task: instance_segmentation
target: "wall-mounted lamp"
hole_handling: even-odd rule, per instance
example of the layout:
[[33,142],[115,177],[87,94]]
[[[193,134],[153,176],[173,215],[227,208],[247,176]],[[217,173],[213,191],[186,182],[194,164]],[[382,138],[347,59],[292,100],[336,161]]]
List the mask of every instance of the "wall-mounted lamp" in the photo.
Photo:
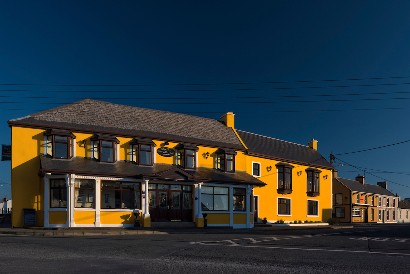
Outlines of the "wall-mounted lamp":
[[269,172],[272,170],[272,166],[267,166],[266,168],[268,173]]
[[209,154],[211,153],[207,152],[202,154],[205,159],[209,159],[207,158],[211,155]]
[[297,177],[298,176],[302,175],[302,171],[298,171],[297,173]]
[[323,178],[326,180],[328,177],[328,175],[324,175]]
[[81,140],[76,143],[81,147],[85,147],[86,143],[86,139],[82,140]]
[[159,146],[164,147],[170,144],[169,143],[169,142],[166,141],[167,142],[160,143],[162,144]]

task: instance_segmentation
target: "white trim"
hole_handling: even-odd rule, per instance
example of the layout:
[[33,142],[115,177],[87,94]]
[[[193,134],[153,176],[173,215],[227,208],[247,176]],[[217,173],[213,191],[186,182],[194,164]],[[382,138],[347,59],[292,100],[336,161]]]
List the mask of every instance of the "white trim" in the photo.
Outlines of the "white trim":
[[152,145],[151,144],[153,156],[152,161],[153,161],[152,165],[153,165],[155,164],[157,160],[157,155],[156,157],[157,151],[157,150],[156,146]]
[[233,188],[235,188],[231,185],[232,186],[229,186],[228,198],[229,204],[228,202],[229,218],[229,226],[232,227],[233,227],[234,223],[233,210],[234,206],[233,201]]
[[76,157],[76,150],[77,152],[76,146],[77,142],[76,144],[76,138],[74,135],[74,138],[71,138],[71,150],[70,152],[72,153],[71,158]]
[[113,142],[115,146],[116,150],[115,155],[116,153],[115,158],[115,162],[120,161],[120,144],[118,144],[114,142]]
[[49,221],[49,194],[50,196],[49,187],[50,187],[49,180],[49,176],[45,175],[43,179],[44,181],[44,227],[48,227],[50,226]]
[[[260,162],[256,162],[252,161],[251,171],[252,175],[253,176],[257,178],[260,178],[262,175],[262,166]],[[256,175],[255,176],[254,171],[253,167],[254,163],[259,164],[259,172],[260,174],[258,175]]]
[[245,203],[246,209],[246,223],[245,227],[247,228],[251,228],[250,216],[251,206],[251,200],[252,188],[249,184],[246,188],[246,195],[245,199],[246,199]]
[[[292,199],[291,198],[277,197],[277,201],[276,205],[277,209],[277,216],[284,216],[291,217],[292,215],[292,201],[291,201]],[[290,200],[290,213],[289,215],[285,214],[279,214],[279,205],[278,200],[281,199],[286,199]]]
[[100,227],[101,226],[100,219],[101,200],[101,179],[96,179],[95,182],[95,186],[94,193],[95,197],[94,201],[95,211],[95,225],[96,227]]
[[[320,209],[319,205],[319,203],[320,205],[319,200],[311,199],[307,199],[307,203],[306,214],[307,217],[318,217],[320,216],[319,211],[320,213],[319,207]],[[308,201],[316,201],[317,203],[317,215],[308,215],[309,208],[308,207]]]

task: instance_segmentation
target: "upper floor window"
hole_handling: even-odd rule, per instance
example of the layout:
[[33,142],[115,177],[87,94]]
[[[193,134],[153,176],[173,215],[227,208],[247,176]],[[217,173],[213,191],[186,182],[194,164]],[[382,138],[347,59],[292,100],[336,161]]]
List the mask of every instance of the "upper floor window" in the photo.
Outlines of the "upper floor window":
[[306,168],[307,178],[307,194],[310,196],[315,196],[319,195],[320,191],[320,179],[319,181],[321,171],[317,169],[312,168],[308,168],[307,170]]
[[387,201],[386,206],[389,207],[390,207],[390,198],[387,198]]
[[229,172],[234,172],[235,170],[235,151],[226,150],[220,149],[219,148],[216,152],[216,168],[222,171]]
[[46,141],[45,144],[45,154],[53,157],[54,158],[63,159],[67,159],[71,158],[73,154],[72,141],[75,137],[71,132],[62,130],[47,130],[45,134]]
[[276,165],[278,172],[278,192],[281,193],[291,193],[292,191],[292,172],[293,166],[285,163],[280,163]]
[[378,206],[382,206],[382,197],[380,196],[378,196]]
[[116,150],[117,144],[120,142],[113,136],[96,134],[91,138],[92,144],[92,157],[102,162],[111,162],[111,163],[116,161],[116,154],[117,156]]
[[152,166],[153,164],[153,155],[154,155],[153,151],[155,144],[149,139],[138,139],[134,138],[132,142],[131,140],[130,146],[131,154],[131,161],[138,163],[139,165]]
[[252,175],[256,177],[260,177],[261,175],[261,164],[256,162],[253,162],[252,167]]
[[189,144],[179,144],[176,148],[177,151],[176,156],[176,164],[180,166],[187,169],[194,169],[197,167],[196,162],[196,152],[198,149],[195,145]]

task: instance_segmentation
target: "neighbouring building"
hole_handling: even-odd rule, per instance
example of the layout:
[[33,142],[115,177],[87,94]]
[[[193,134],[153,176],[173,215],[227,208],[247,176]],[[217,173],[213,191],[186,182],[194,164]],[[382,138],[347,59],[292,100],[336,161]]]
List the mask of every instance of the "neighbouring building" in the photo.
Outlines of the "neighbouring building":
[[409,223],[410,221],[410,198],[409,200],[405,199],[406,200],[399,201],[398,216],[398,222],[401,223]]
[[[331,168],[313,148],[280,142],[296,153],[295,157],[276,158],[269,152],[259,154],[251,140],[260,136],[239,132],[250,148],[246,149],[234,128],[233,113],[228,113],[218,120],[149,109],[132,107],[88,99],[8,121],[12,140],[11,183],[13,202],[12,227],[34,225],[45,227],[131,227],[139,223],[144,227],[150,227],[163,222],[186,222],[201,228],[205,225],[244,228],[254,227],[253,191],[268,183],[270,188],[256,192],[259,198],[258,213],[273,220],[278,218],[322,220],[331,207]],[[310,155],[308,160],[298,159],[306,153]],[[289,181],[289,171],[296,178]],[[303,209],[303,214],[296,210],[300,205]],[[294,183],[291,188],[286,185]]]
[[278,222],[326,222],[331,218],[332,204],[332,166],[318,151],[318,141],[312,140],[307,146],[243,131],[237,130],[239,136],[246,147],[245,155],[245,171],[267,184],[262,188],[254,189],[254,197],[255,221],[266,221],[271,223]]
[[1,200],[0,205],[0,214],[2,215],[7,214],[11,214],[12,210],[12,200],[7,199],[7,197],[5,197]]
[[397,221],[398,206],[399,198],[389,191],[387,189],[387,182],[379,182],[378,185],[366,184],[364,176],[358,175],[355,180],[345,179],[338,176],[336,170],[333,177],[333,220],[337,223],[396,223]]

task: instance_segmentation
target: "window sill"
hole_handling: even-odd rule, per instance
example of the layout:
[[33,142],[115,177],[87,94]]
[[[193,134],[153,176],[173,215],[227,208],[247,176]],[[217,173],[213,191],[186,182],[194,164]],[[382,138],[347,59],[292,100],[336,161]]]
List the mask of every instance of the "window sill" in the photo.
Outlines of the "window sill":
[[292,193],[292,189],[277,189],[277,193],[280,194],[291,194]]

